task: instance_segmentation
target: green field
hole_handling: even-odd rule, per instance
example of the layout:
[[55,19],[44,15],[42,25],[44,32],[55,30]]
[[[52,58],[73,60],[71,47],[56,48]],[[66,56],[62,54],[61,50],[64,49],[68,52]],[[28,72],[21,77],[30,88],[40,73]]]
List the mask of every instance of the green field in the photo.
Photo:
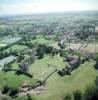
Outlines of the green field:
[[13,52],[14,51],[18,51],[16,52],[26,49],[24,48],[28,48],[26,47],[28,46],[20,45],[14,44],[16,45],[13,45],[10,47],[4,50],[3,52],[8,52],[8,54],[11,50]]
[[[45,87],[45,88],[40,94],[36,95],[33,96],[34,100],[62,100],[65,95],[69,93],[71,93],[75,90],[81,90],[83,93],[84,91],[88,85],[93,84],[94,80],[95,80],[96,76],[98,76],[97,70],[95,70],[94,66],[95,62],[91,61],[93,62],[87,62],[83,64],[81,64],[81,66],[74,71],[73,70],[72,75],[63,77],[59,76],[56,71],[51,77],[50,76],[46,82]],[[23,82],[27,81],[31,86],[32,83],[32,85],[38,80],[44,80],[49,74],[55,70],[55,67],[50,66],[49,68],[48,64],[50,64],[58,67],[57,68],[57,69],[61,69],[66,66],[66,62],[63,62],[63,59],[65,58],[58,56],[60,55],[56,55],[53,57],[50,55],[44,55],[44,58],[35,60],[35,62],[29,66],[30,70],[34,77],[32,79],[24,75],[19,75],[21,76],[16,75],[15,72],[6,72],[6,73],[1,71],[0,74],[0,88],[2,89],[4,85],[7,85],[14,88],[17,88],[21,86]],[[23,49],[27,47],[25,46],[18,45],[14,45],[4,51],[5,52],[10,52],[10,49],[12,49],[12,51],[17,50],[19,50],[18,51]],[[15,62],[11,65],[13,65],[13,68],[17,68],[17,62]],[[20,97],[16,99],[14,100],[25,100],[24,97]]]
[[37,35],[36,38],[37,39],[32,39],[32,43],[45,44],[50,44],[54,42],[52,39],[54,36],[47,36],[49,38],[50,37],[51,39],[50,40],[46,39],[41,35]]
[[[97,75],[98,75],[97,70],[95,70],[93,66],[94,66],[95,63],[93,62],[86,62],[86,63],[81,65],[77,70],[73,71],[71,76],[68,76],[62,77],[57,74],[57,72],[56,72],[46,81],[45,90],[41,90],[43,91],[38,95],[34,95],[35,100],[62,100],[63,97],[68,93],[72,93],[72,91],[79,89],[82,91],[84,91],[88,85],[92,84],[94,81]],[[34,77],[33,79],[29,78],[24,75],[16,76],[14,72],[10,72],[4,73],[5,72],[0,72],[0,85],[1,89],[6,83],[9,86],[16,88],[22,84],[25,80],[28,81],[29,84],[34,84],[35,80],[40,79],[45,79],[55,68],[53,67],[48,67],[47,63],[48,64],[59,66],[57,68],[59,69],[63,68],[66,64],[67,63],[63,62],[63,58],[58,55],[57,55],[52,58],[52,57],[48,55],[44,55],[46,56],[42,59],[36,60],[34,64],[30,65],[30,72],[33,73]],[[14,66],[17,66],[17,64],[14,63]],[[18,99],[15,100],[20,100],[21,99],[16,98]],[[25,99],[20,98],[23,100]]]
[[[54,56],[53,58],[50,56],[46,56],[42,59],[34,61],[36,62],[30,66],[30,70],[34,75],[34,77],[38,78],[44,78],[52,72],[55,68],[50,66],[49,68],[48,65],[49,64],[54,65],[58,67],[58,69],[62,69],[65,65],[64,61],[63,63],[63,58],[62,58],[57,55],[58,56]],[[39,76],[40,77],[38,77],[38,76]]]
[[25,81],[26,81],[30,84],[34,84],[36,80],[30,78],[24,75],[16,75],[15,72],[11,71],[7,72],[0,72],[0,87],[1,89],[4,85],[8,85],[10,87],[15,88],[19,88],[17,87],[21,86],[21,84]]
[[[62,77],[57,74],[57,72],[54,73],[46,82],[45,88],[40,94],[36,95],[33,96],[34,99],[32,100],[62,100],[64,96],[68,93],[72,93],[75,90],[81,90],[83,93],[84,91],[88,85],[94,84],[93,83],[95,80],[96,76],[98,76],[98,73],[96,69],[95,71],[94,64],[96,63],[92,62],[87,62],[83,64],[77,69],[78,70],[73,71],[71,76],[66,76]],[[30,70],[33,74],[34,75],[34,79],[40,79],[44,78],[43,79],[53,71],[55,69],[52,67],[48,67],[47,64],[55,65],[58,66],[58,70],[59,69],[63,68],[66,64],[63,62],[63,58],[62,58],[57,55],[58,56],[54,56],[54,58],[51,58],[51,56],[46,56],[42,59],[34,61],[36,62],[30,66]],[[25,100],[25,99],[21,97],[20,99],[18,98],[14,100]]]
[[54,100],[62,100],[64,96],[68,93],[72,93],[72,91],[79,89],[82,91],[84,91],[87,86],[93,83],[95,79],[98,74],[96,70],[95,70],[93,66],[94,66],[94,63],[90,62],[88,62],[82,65],[76,70],[73,72],[71,76],[60,77],[56,72],[52,77],[51,76],[48,80],[46,84],[46,88],[43,93],[42,93],[38,95],[36,95],[37,100],[51,100],[49,99]]

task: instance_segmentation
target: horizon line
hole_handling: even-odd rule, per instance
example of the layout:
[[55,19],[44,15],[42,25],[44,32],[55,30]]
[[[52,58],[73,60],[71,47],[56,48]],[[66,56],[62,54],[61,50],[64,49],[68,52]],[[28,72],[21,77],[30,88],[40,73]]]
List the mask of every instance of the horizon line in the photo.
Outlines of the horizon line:
[[39,15],[52,14],[56,14],[63,13],[67,13],[72,14],[70,13],[77,14],[80,12],[98,12],[98,10],[81,10],[79,11],[60,11],[48,12],[44,12],[30,13],[23,13],[19,14],[21,13],[11,14],[6,14],[0,15],[0,17],[14,16],[25,16],[28,15],[26,16],[31,15]]

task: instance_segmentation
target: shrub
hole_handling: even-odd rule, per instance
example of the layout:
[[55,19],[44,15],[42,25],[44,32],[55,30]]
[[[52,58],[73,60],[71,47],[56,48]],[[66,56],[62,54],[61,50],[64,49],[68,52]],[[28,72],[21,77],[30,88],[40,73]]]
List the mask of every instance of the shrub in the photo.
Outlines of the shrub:
[[71,94],[67,94],[64,98],[64,100],[72,100]]
[[82,100],[82,94],[80,90],[77,90],[73,92],[74,100]]
[[[94,100],[92,99],[96,93],[96,90],[94,86],[89,86],[86,88],[83,98],[84,96],[84,100]],[[95,100],[96,100],[96,99],[95,98]]]

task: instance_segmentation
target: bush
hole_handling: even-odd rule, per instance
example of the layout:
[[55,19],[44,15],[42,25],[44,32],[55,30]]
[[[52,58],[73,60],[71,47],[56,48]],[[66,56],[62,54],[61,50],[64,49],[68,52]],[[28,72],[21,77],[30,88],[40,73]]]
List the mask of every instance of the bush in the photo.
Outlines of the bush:
[[80,90],[77,90],[73,92],[74,100],[82,100],[82,94]]
[[63,57],[65,57],[67,54],[68,53],[64,50],[60,50],[59,53],[60,51],[60,56]]
[[4,86],[3,90],[2,91],[3,94],[9,93],[7,92],[11,89],[7,86]]
[[[94,95],[96,95],[96,90],[94,86],[89,86],[89,87],[87,87],[87,89],[85,90],[84,96],[83,96],[84,97],[84,100],[94,100],[93,97],[94,97]],[[97,100],[95,99],[95,100]]]
[[41,51],[38,55],[38,59],[42,59],[44,57],[44,53],[42,52]]
[[72,98],[70,94],[67,94],[64,98],[64,100],[72,100]]
[[17,96],[18,90],[16,89],[12,89],[9,94],[10,97],[14,97]]

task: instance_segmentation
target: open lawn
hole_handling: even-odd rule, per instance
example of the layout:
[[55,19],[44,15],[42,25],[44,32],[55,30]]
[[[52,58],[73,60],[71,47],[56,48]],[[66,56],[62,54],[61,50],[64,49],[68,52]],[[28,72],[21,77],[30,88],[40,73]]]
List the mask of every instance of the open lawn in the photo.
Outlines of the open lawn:
[[63,63],[63,58],[59,57],[59,55],[57,55],[52,58],[52,56],[47,56],[47,55],[42,59],[36,60],[35,63],[30,66],[30,70],[34,75],[34,77],[40,79],[44,78],[48,75],[54,70],[55,70],[55,68],[51,66],[48,66],[48,64],[50,64],[56,66],[57,66],[58,69],[60,69],[64,67],[65,65],[64,61]]
[[36,96],[37,100],[60,100],[64,99],[61,97],[63,97],[68,93],[72,93],[72,91],[79,89],[82,91],[84,91],[87,86],[93,83],[95,79],[98,74],[96,70],[95,70],[93,66],[94,66],[94,63],[92,62],[86,62],[86,63],[80,66],[77,70],[73,71],[71,76],[60,77],[57,73],[54,74],[47,80],[46,85],[46,89],[41,94],[37,95]]

